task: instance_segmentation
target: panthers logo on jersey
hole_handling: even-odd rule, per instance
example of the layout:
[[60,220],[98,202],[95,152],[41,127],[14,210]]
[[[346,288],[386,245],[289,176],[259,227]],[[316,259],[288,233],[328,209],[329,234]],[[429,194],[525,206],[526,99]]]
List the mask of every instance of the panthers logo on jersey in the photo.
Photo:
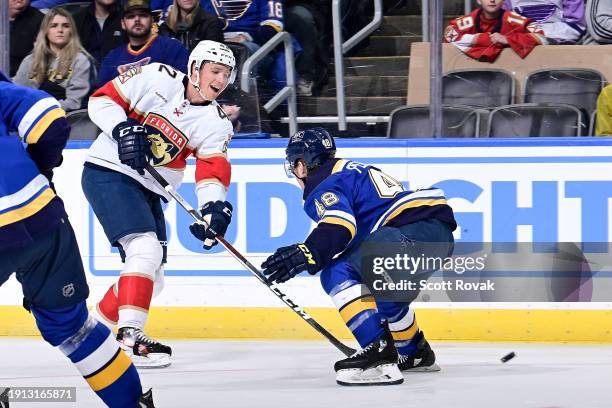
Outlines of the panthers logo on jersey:
[[168,120],[159,114],[153,113],[149,113],[145,119],[144,124],[147,128],[148,132],[148,137],[151,143],[152,160],[154,166],[163,166],[173,161],[180,153],[186,145],[188,140],[186,136],[182,133]]

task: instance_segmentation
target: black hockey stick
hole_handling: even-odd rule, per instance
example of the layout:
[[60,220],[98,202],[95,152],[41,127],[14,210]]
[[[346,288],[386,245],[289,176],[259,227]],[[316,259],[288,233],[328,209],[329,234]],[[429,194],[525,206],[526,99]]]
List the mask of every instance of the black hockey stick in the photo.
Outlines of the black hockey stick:
[[[262,283],[265,285],[279,298],[305,321],[327,339],[339,350],[348,357],[354,354],[356,350],[349,347],[342,343],[317,322],[307,313],[302,308],[296,304],[274,284],[270,284],[266,281],[265,276],[238,251],[220,235],[215,238],[237,260]],[[149,173],[164,189],[167,193],[171,196],[197,221],[206,224],[199,213],[159,174],[156,169],[147,163],[146,169]]]

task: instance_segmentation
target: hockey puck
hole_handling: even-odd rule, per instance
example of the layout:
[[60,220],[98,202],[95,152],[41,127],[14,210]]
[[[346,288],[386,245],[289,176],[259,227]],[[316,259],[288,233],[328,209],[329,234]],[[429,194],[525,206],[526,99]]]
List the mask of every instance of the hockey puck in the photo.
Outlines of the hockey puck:
[[504,356],[500,359],[502,363],[505,363],[512,359],[516,356],[515,352],[511,352]]

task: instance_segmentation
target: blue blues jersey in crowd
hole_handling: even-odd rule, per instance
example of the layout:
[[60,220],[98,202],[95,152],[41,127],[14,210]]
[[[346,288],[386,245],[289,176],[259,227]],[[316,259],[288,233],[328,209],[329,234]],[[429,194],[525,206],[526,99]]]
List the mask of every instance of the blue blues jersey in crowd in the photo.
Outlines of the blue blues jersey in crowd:
[[383,226],[399,226],[430,218],[434,218],[447,223],[452,230],[457,228],[452,209],[447,203],[442,190],[433,188],[414,191],[406,191],[402,184],[375,167],[341,159],[334,159],[322,165],[308,176],[304,192],[304,208],[309,217],[318,223],[306,241],[308,247],[315,250],[323,265],[327,263],[337,254],[360,243],[369,235]]
[[17,247],[28,245],[55,228],[66,214],[62,202],[50,186],[49,180],[43,173],[50,177],[53,168],[61,164],[61,153],[66,143],[69,133],[69,127],[64,112],[57,101],[44,92],[13,84],[0,73],[0,111],[2,118],[0,125],[0,248]]
[[247,33],[252,37],[252,41],[262,45],[278,32],[283,31],[284,20],[283,15],[283,4],[282,0],[202,0],[200,4],[203,9],[209,13],[216,16],[222,20],[224,32],[243,32]]
[[135,51],[130,44],[120,46],[110,51],[103,60],[100,69],[98,84],[102,86],[119,75],[118,67],[123,65],[137,63],[135,62],[142,61],[141,65],[156,62],[172,66],[180,72],[187,73],[187,69],[189,53],[179,41],[173,38],[161,36],[153,35],[149,41]]

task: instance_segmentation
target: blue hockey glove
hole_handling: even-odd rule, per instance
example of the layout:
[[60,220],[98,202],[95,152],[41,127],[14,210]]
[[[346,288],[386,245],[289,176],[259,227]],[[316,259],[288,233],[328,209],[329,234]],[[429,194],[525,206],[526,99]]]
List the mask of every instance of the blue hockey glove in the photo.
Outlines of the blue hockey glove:
[[201,214],[203,218],[209,226],[208,228],[202,223],[192,223],[189,228],[192,234],[198,239],[202,241],[204,249],[208,250],[217,244],[216,235],[224,236],[231,221],[233,208],[229,202],[218,201],[214,202],[211,201],[205,204],[201,209]]
[[304,244],[295,244],[290,246],[278,248],[274,254],[269,257],[262,265],[264,275],[267,275],[267,283],[282,283],[287,281],[303,271],[306,271],[313,275],[317,273],[320,268],[317,255]]
[[112,131],[112,137],[118,142],[118,152],[120,161],[138,172],[139,174],[144,175],[144,169],[147,163],[147,157],[151,154],[150,145],[150,141],[148,140],[146,128],[138,123],[135,119],[130,118],[118,124]]

